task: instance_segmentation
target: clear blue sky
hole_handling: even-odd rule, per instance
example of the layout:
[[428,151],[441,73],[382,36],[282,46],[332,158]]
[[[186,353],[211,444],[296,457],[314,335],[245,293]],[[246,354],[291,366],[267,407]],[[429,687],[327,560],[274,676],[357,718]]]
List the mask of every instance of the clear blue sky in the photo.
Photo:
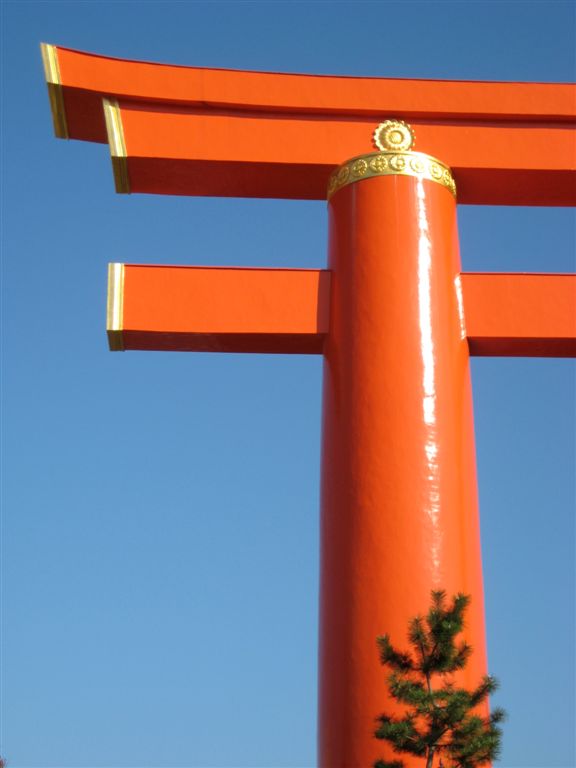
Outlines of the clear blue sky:
[[[569,2],[6,2],[2,2],[3,64],[3,516],[2,747],[11,768],[310,768],[315,762],[319,443],[321,360],[309,357],[107,352],[105,332],[106,266],[109,261],[186,264],[323,267],[326,247],[325,203],[128,196],[115,195],[107,147],[54,139],[38,44],[43,41],[114,56],[201,66],[394,77],[567,81],[575,79],[575,5]],[[575,365],[567,360],[475,359],[473,369],[490,668],[503,684],[497,701],[509,710],[501,767],[574,768],[575,608]],[[465,270],[574,272],[574,216],[570,210],[460,207],[461,245]]]

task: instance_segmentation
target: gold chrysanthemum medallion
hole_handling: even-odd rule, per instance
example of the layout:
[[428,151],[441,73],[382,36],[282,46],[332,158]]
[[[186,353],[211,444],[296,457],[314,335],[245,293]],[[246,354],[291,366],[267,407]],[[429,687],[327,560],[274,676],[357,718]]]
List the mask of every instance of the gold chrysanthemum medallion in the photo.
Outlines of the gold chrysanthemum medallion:
[[374,133],[373,138],[375,146],[380,150],[384,152],[405,152],[410,150],[413,146],[415,139],[415,135],[411,127],[402,121],[396,120],[387,120],[378,125]]

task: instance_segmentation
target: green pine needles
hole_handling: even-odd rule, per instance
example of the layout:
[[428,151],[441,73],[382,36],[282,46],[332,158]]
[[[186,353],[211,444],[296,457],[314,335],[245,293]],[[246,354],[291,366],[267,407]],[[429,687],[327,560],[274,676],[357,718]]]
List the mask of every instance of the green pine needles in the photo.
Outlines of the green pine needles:
[[[402,718],[384,714],[378,716],[375,737],[391,744],[396,753],[424,758],[421,764],[427,768],[477,768],[498,757],[501,741],[501,729],[497,726],[505,717],[504,710],[496,709],[486,718],[479,715],[476,710],[497,688],[497,682],[492,676],[485,676],[477,687],[471,691],[456,687],[447,676],[465,667],[472,650],[468,643],[455,639],[463,631],[465,611],[470,601],[469,595],[457,594],[448,605],[445,591],[432,591],[432,603],[426,618],[418,616],[410,621],[408,637],[413,650],[407,654],[392,647],[388,634],[377,638],[382,664],[391,670],[388,680],[390,695],[406,709]],[[378,760],[373,768],[406,768],[403,760],[386,761]]]

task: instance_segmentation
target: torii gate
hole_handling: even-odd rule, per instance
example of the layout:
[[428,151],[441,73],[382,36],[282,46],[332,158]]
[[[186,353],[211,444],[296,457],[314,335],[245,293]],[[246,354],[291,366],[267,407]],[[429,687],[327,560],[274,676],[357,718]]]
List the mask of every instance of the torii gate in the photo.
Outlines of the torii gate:
[[[109,143],[117,192],[321,199],[329,200],[329,257],[327,270],[250,269],[109,265],[108,334],[111,349],[307,353],[324,355],[321,555],[319,765],[323,768],[368,768],[377,757],[393,757],[373,736],[375,717],[387,707],[385,679],[376,654],[375,637],[385,631],[402,644],[408,618],[427,609],[430,588],[465,591],[473,597],[467,632],[475,651],[461,681],[471,687],[486,670],[484,619],[469,362],[469,355],[528,356],[576,356],[576,275],[460,273],[456,215],[456,185],[459,203],[518,205],[574,205],[576,201],[575,94],[572,85],[376,79],[262,73],[173,66],[118,60],[43,44],[42,50],[56,136]],[[412,127],[424,153],[414,152]]]

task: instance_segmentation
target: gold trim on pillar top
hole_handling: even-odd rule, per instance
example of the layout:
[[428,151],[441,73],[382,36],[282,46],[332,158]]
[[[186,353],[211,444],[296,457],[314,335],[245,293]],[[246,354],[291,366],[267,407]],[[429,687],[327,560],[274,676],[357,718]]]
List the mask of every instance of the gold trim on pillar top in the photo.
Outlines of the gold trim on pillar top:
[[118,263],[109,263],[108,268],[107,320],[107,332],[110,351],[124,351],[123,336],[123,309],[124,287],[124,279],[125,271],[124,264]]
[[388,120],[378,126],[373,135],[374,142],[381,151],[358,156],[347,161],[337,168],[330,177],[327,194],[328,199],[337,191],[348,184],[376,176],[397,175],[411,176],[435,182],[449,189],[452,194],[456,197],[456,185],[449,167],[432,156],[411,150],[415,137],[411,127],[402,121]]
[[49,44],[41,43],[41,51],[53,122],[55,137],[69,139],[64,101],[62,84],[58,59],[57,47]]
[[370,177],[392,175],[401,175],[415,177],[438,183],[448,188],[452,194],[456,197],[456,186],[449,167],[429,155],[415,152],[380,152],[359,156],[351,159],[335,170],[330,178],[327,195],[328,199],[337,191],[347,185]]
[[127,154],[120,108],[118,102],[114,100],[103,98],[103,105],[108,141],[110,150],[113,168],[116,193],[130,193],[130,187],[128,169]]

